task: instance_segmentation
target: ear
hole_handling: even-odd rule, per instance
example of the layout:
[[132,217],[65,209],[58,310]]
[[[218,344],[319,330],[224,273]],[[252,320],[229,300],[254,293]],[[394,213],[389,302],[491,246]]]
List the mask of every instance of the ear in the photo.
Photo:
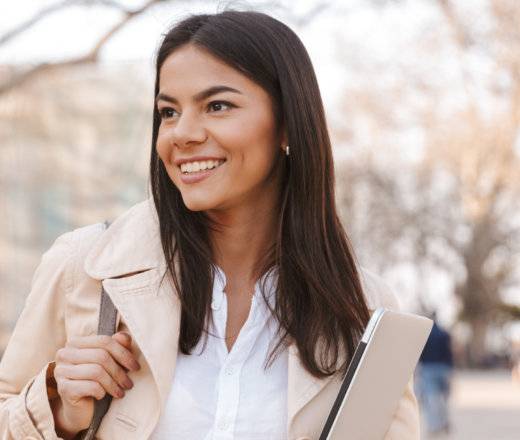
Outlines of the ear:
[[285,148],[288,143],[287,135],[285,129],[283,129],[282,132],[281,136],[280,145],[281,150],[285,153]]

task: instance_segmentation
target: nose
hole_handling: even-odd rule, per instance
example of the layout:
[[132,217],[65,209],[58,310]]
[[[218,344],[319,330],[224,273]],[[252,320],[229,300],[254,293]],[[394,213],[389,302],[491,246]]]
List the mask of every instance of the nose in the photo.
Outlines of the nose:
[[170,142],[175,146],[179,148],[184,148],[204,142],[207,136],[205,127],[197,114],[186,111],[179,116],[176,123],[172,128],[170,135]]

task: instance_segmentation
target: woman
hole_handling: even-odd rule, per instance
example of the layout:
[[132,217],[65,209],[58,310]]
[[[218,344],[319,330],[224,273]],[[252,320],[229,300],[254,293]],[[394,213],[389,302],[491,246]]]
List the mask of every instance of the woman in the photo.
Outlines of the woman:
[[[297,36],[284,24],[262,13],[228,11],[214,15],[195,15],[183,21],[167,32],[157,55],[150,176],[153,197],[138,204],[115,220],[105,232],[100,224],[83,227],[60,236],[44,257],[34,276],[32,288],[0,367],[1,438],[72,438],[91,422],[94,401],[108,393],[114,397],[97,434],[99,439],[318,439],[354,348],[372,310],[379,306],[397,308],[396,298],[378,278],[358,270],[345,233],[336,214],[332,154],[319,89],[308,54]],[[417,405],[410,379],[385,438],[402,440],[419,438]],[[96,335],[101,282],[119,312],[118,331],[113,337]]]

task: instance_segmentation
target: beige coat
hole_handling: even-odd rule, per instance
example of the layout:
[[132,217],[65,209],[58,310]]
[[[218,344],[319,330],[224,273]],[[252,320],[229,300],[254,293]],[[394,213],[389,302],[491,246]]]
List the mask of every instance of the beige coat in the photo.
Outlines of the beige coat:
[[[33,277],[31,290],[0,364],[0,440],[20,439],[56,439],[52,414],[49,407],[46,385],[47,366],[53,361],[56,352],[71,336],[96,334],[101,282],[119,311],[118,330],[128,330],[133,336],[133,350],[142,369],[130,374],[135,386],[121,399],[114,399],[98,431],[98,438],[105,440],[146,440],[155,427],[172,383],[178,346],[180,314],[179,304],[168,279],[160,285],[160,278],[166,267],[162,251],[156,214],[152,200],[148,199],[136,205],[115,220],[105,233],[101,223],[87,226],[61,235],[44,255]],[[340,386],[338,378],[316,379],[301,366],[295,344],[289,347],[288,378],[288,432],[290,440],[317,439]],[[419,440],[419,414],[411,377],[397,408],[385,440]],[[399,308],[395,296],[378,277],[363,270],[363,281],[370,310],[382,306],[393,309]],[[141,272],[127,277],[119,277],[134,272]]]

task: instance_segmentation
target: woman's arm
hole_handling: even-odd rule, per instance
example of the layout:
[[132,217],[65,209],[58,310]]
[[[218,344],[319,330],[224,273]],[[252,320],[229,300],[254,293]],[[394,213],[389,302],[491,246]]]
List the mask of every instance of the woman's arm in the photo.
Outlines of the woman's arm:
[[74,232],[69,232],[60,236],[43,256],[34,274],[31,285],[31,289],[24,306],[0,363],[0,439],[4,440],[32,438],[37,439],[57,439],[49,398],[54,397],[54,390],[46,388],[52,385],[52,366],[56,351],[66,343],[66,336],[64,319],[66,295],[72,287],[73,276]]

